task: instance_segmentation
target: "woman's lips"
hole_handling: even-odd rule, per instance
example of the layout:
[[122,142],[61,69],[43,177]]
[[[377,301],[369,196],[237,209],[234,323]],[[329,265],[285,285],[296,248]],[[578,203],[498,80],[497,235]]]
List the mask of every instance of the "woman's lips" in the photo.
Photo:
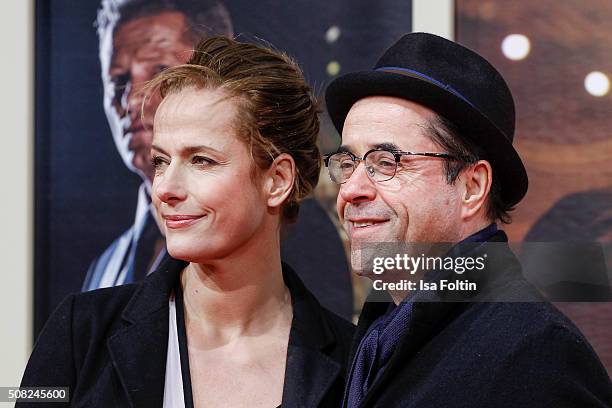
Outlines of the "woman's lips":
[[207,216],[205,215],[162,215],[163,219],[165,220],[165,224],[168,228],[172,229],[176,229],[185,228],[195,223],[202,218]]

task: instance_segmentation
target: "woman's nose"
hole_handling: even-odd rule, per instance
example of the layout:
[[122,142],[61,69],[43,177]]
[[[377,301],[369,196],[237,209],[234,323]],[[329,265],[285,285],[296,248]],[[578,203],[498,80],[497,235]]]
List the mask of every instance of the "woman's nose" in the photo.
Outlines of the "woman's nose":
[[172,163],[170,163],[163,171],[156,174],[155,175],[153,183],[153,192],[160,201],[172,205],[184,200],[186,197],[186,188],[182,172],[179,166]]

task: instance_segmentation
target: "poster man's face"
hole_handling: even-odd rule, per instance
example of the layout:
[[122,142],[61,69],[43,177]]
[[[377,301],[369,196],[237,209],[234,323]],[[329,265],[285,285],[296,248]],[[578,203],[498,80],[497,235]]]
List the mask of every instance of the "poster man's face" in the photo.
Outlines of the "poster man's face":
[[101,54],[105,91],[104,106],[116,146],[126,166],[131,170],[139,174],[143,179],[151,181],[153,176],[153,167],[150,161],[150,150],[152,138],[152,127],[153,118],[159,102],[157,95],[148,99],[143,109],[144,117],[141,116],[143,96],[139,91],[145,82],[151,79],[163,69],[186,62],[194,46],[187,39],[187,23],[184,15],[179,12],[163,12],[158,14],[140,17],[127,21],[116,28],[112,36],[112,53],[109,60],[105,65],[104,54],[105,50],[101,49]]

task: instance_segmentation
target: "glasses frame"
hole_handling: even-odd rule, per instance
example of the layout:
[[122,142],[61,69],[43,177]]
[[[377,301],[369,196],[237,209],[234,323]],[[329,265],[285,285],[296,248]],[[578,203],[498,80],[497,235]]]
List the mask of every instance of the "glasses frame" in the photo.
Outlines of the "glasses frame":
[[[368,151],[361,157],[358,156],[349,151],[338,151],[326,154],[323,157],[324,163],[328,170],[328,174],[334,183],[339,184],[343,184],[348,181],[361,162],[365,162],[368,155],[374,152],[387,152],[393,154],[395,161],[395,168],[392,175],[388,178],[384,180],[376,180],[366,171],[370,179],[375,182],[382,182],[391,180],[397,172],[397,168],[402,156],[419,156],[440,158],[448,160],[460,160],[460,159],[447,153],[425,152],[415,152],[396,150],[392,150],[379,148],[375,148]],[[354,165],[351,175],[344,181],[340,183],[335,182],[329,173],[329,159],[336,154],[345,154],[349,156],[356,165]]]

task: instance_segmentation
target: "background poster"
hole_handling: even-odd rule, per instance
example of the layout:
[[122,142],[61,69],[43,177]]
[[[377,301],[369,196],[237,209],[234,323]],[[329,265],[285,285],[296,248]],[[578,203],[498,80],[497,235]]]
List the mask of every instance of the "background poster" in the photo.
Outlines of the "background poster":
[[[536,2],[510,2],[499,0],[456,0],[456,40],[475,50],[494,64],[502,73],[514,95],[517,111],[515,145],[525,164],[529,177],[529,191],[513,215],[513,223],[504,227],[511,241],[542,242],[599,242],[609,249],[612,238],[612,123],[612,95],[610,91],[612,68],[612,27],[609,23],[612,18],[612,3],[605,0],[582,1],[574,0],[562,1],[544,0]],[[571,303],[565,302],[556,304],[585,334],[610,372],[612,372],[612,302]],[[607,257],[608,269],[612,259]]]
[[[139,186],[143,181],[125,166],[115,146],[103,107],[103,88],[95,21],[101,1],[39,0],[36,4],[36,136],[35,275],[35,337],[57,304],[69,293],[79,291],[91,262],[133,223]],[[403,34],[411,30],[411,1],[387,0],[373,2],[362,0],[317,1],[305,0],[296,1],[264,0],[256,2],[242,0],[222,1],[229,13],[235,33],[245,40],[260,38],[293,56],[303,68],[308,80],[319,96],[323,96],[325,87],[334,76],[349,71],[371,68],[384,49]],[[330,216],[334,216],[335,189],[322,174],[320,187],[315,195]],[[338,145],[339,140],[329,120],[322,116],[321,151],[330,151]],[[203,0],[181,0],[180,4]]]

